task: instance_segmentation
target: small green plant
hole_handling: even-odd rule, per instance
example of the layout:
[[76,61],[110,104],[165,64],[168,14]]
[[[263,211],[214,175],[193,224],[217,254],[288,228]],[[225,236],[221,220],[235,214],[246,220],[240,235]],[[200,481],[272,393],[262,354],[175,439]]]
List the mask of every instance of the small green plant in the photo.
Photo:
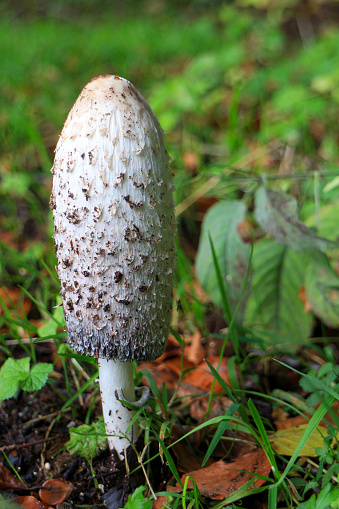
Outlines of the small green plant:
[[151,509],[152,507],[152,501],[150,500],[145,499],[144,495],[145,487],[146,486],[139,486],[134,492],[134,493],[128,496],[128,500],[123,509]]
[[107,448],[107,439],[103,417],[102,417],[90,425],[85,424],[78,427],[70,429],[70,439],[66,446],[72,455],[77,455],[85,457],[88,460],[93,458]]
[[51,374],[53,370],[52,364],[44,363],[40,363],[30,366],[30,357],[24,357],[26,358],[18,359],[8,358],[4,363],[0,371],[0,400],[4,400],[12,397],[15,395],[19,388],[25,391],[36,391],[41,389],[46,384],[49,374]]

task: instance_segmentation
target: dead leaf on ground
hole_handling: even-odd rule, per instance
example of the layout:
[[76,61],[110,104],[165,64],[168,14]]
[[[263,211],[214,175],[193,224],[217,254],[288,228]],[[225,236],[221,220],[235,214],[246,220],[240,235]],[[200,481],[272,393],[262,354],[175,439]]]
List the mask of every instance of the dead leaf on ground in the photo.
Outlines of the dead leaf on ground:
[[[200,432],[196,432],[171,447],[171,448],[177,459],[177,465],[180,472],[185,473],[189,472],[193,470],[198,470],[202,468],[203,456],[198,458],[197,454]],[[185,426],[184,427],[174,424],[171,429],[171,444],[175,443],[178,440],[185,434],[192,431],[193,427]],[[214,460],[209,460],[207,465],[212,464]]]
[[[181,481],[183,484],[187,476],[192,477],[196,483],[202,495],[215,500],[222,500],[239,489],[247,482],[251,482],[251,489],[260,487],[266,482],[265,479],[256,478],[256,474],[268,476],[271,469],[270,464],[263,450],[259,449],[256,452],[250,453],[238,458],[234,461],[229,463],[222,461],[215,462],[211,466],[186,474],[181,477]],[[189,479],[187,489],[193,489],[193,483]],[[180,490],[179,484],[176,484],[176,490]]]
[[[166,384],[167,388],[176,389],[178,384],[178,381],[181,369],[181,358],[179,356],[167,359],[160,363],[154,361],[152,362],[147,362],[143,363],[138,366],[138,371],[143,370],[148,370],[152,375],[159,390],[161,390],[164,382]],[[184,371],[189,369],[193,367],[193,364],[188,361],[189,360],[184,359],[183,366]],[[144,375],[142,383],[148,385],[147,377]]]
[[0,464],[0,482],[1,482],[0,489],[12,489],[14,488],[9,488],[1,487],[1,486],[10,485],[19,488],[25,487],[25,486],[17,477],[13,475],[11,471],[1,463]]
[[163,505],[166,504],[168,501],[168,497],[164,496],[159,496],[161,497],[157,497],[157,500],[154,500],[152,505],[152,509],[162,509],[166,506]]
[[289,418],[285,418],[284,420],[274,421],[274,423],[278,431],[281,430],[287,430],[301,425],[306,424],[309,422],[307,419],[300,415],[297,415],[297,416]]
[[167,342],[166,350],[165,351],[156,361],[156,363],[160,363],[167,359],[167,358],[180,356],[182,347],[181,346],[172,334],[169,334]]
[[33,496],[20,496],[10,500],[18,505],[18,507],[22,507],[24,509],[53,509],[50,505],[40,500],[39,500]]
[[[287,429],[277,431],[269,436],[269,440],[274,450],[279,454],[287,456],[292,456],[304,433],[307,426],[307,424],[302,424],[302,425]],[[319,447],[323,447],[324,442],[322,438],[327,436],[327,428],[324,426],[318,426],[310,436],[298,456],[316,457],[315,449]]]
[[[209,395],[207,395],[193,401],[190,406],[190,413],[191,417],[195,419],[198,424],[204,423],[208,406],[209,399]],[[211,411],[209,418],[211,418],[224,415],[227,410],[233,402],[226,397],[215,397],[212,401],[210,412]]]
[[[21,317],[28,314],[31,307],[31,302],[22,292],[19,288],[15,288],[1,287],[0,290],[0,297],[6,307],[10,310],[15,310],[20,309],[19,313]],[[0,314],[3,315],[5,314],[5,310],[0,307]]]
[[[192,385],[200,388],[203,392],[207,392],[211,390],[212,383],[214,379],[214,375],[212,374],[208,365],[206,361],[203,361],[186,375],[184,376],[184,380],[188,383]],[[228,363],[229,359],[225,357],[221,359],[222,361],[220,366],[218,370],[219,357],[211,357],[206,360],[218,371],[220,376],[225,382],[229,384],[228,371]],[[214,388],[214,394],[219,392],[223,392],[223,390],[219,383],[220,382],[216,382]]]
[[42,484],[43,488],[39,490],[39,497],[45,502],[52,505],[59,504],[65,501],[70,495],[73,489],[73,485],[69,482],[59,479],[49,479]]
[[[190,362],[194,365],[200,364],[203,360],[205,356],[205,352],[204,348],[201,343],[202,336],[198,328],[191,337],[190,345],[185,347],[185,356],[189,362]],[[185,339],[186,342],[186,336]]]

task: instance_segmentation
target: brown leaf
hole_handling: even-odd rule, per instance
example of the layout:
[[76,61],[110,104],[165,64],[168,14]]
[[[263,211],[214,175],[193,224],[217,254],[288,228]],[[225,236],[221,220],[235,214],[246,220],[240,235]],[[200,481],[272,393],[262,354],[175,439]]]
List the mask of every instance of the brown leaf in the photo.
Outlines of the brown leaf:
[[1,463],[0,464],[0,480],[3,486],[7,484],[12,486],[12,488],[7,488],[3,487],[3,488],[0,487],[0,489],[15,489],[13,487],[17,488],[17,489],[25,487],[25,486],[17,477],[13,475],[11,471]]
[[[190,408],[190,413],[191,417],[195,419],[198,424],[205,422],[205,418],[208,406],[209,396],[203,396],[202,398],[196,399],[191,403]],[[227,410],[232,403],[232,401],[225,397],[215,397],[212,402],[210,418],[219,416],[224,415]]]
[[[186,440],[183,440],[172,446],[172,450],[176,457],[179,471],[185,473],[195,470],[201,469],[202,465],[203,457],[198,457],[194,454],[198,449],[197,437],[200,437],[200,432],[191,434]],[[171,444],[178,440],[186,433],[192,430],[194,427],[184,426],[184,427],[174,424],[171,429]],[[207,465],[213,463],[213,460],[209,460]]]
[[298,416],[293,417],[285,419],[286,420],[276,421],[274,423],[275,425],[277,430],[285,430],[289,429],[293,427],[299,426],[303,424],[307,424],[309,421],[299,414]]
[[50,505],[40,500],[38,500],[33,496],[20,496],[11,500],[11,502],[15,502],[18,506],[23,508],[26,509],[53,509]]
[[157,497],[157,500],[154,500],[152,505],[152,509],[162,509],[165,507],[164,504],[167,503],[167,497],[165,496],[164,496]]
[[[149,362],[143,363],[138,366],[138,371],[143,370],[148,370],[152,374],[157,386],[161,391],[164,381],[167,387],[167,388],[176,389],[181,368],[181,360],[179,356],[173,358],[169,358],[165,360],[160,364],[158,363],[159,359],[155,362]],[[184,358],[183,369],[185,370],[189,369],[194,365]],[[143,384],[148,385],[147,377],[143,377]]]
[[[19,288],[15,288],[1,287],[0,290],[0,297],[3,301],[6,307],[10,309],[16,310],[20,303],[20,311],[19,313],[22,318],[26,314],[27,316],[31,306],[31,302],[28,298],[27,299]],[[0,314],[5,314],[1,307],[0,309]]]
[[201,332],[197,329],[191,337],[190,345],[185,347],[185,355],[188,361],[190,361],[193,365],[197,365],[201,363],[205,356],[205,351],[201,343]]
[[[212,383],[214,379],[214,375],[212,374],[206,360],[197,366],[184,377],[184,380],[188,383],[194,386],[199,387],[202,391],[206,392],[211,390]],[[227,383],[229,383],[228,372],[228,358],[223,358],[219,369],[218,368],[219,357],[212,357],[207,359],[212,366],[216,369],[218,369],[218,372],[222,379]],[[220,382],[216,382],[214,388],[214,394],[219,392],[223,392],[223,390],[219,383]]]
[[69,482],[58,479],[49,479],[42,484],[43,488],[39,490],[39,496],[42,500],[48,504],[59,504],[65,501],[70,495],[73,489],[73,485]]
[[[185,474],[181,478],[181,482],[184,483],[186,477],[189,476],[193,478],[197,485],[202,495],[217,500],[222,500],[240,488],[249,481],[252,481],[251,489],[259,487],[265,483],[264,479],[257,478],[248,472],[261,475],[268,476],[271,469],[270,464],[263,450],[259,449],[256,452],[250,453],[238,458],[234,461],[229,463],[222,461],[215,462],[211,466]],[[189,479],[187,489],[193,489],[193,483]],[[181,489],[177,483],[176,489]]]

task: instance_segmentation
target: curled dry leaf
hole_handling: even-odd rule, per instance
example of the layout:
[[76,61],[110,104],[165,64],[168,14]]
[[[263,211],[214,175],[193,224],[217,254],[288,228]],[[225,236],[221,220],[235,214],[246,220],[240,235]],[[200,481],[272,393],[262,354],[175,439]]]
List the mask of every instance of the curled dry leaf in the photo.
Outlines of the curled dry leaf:
[[[250,489],[258,488],[265,483],[265,479],[257,478],[256,475],[268,476],[271,469],[270,464],[263,450],[257,449],[255,452],[244,455],[229,463],[222,461],[215,462],[210,466],[184,475],[180,478],[183,484],[187,476],[189,476],[194,479],[202,495],[215,500],[220,500],[224,499],[232,493],[241,488],[244,484],[252,481]],[[193,483],[189,479],[187,489],[193,489]],[[176,491],[180,490],[179,484],[176,484]]]
[[25,509],[53,509],[49,504],[37,499],[33,496],[20,496],[11,500],[11,502],[15,502],[17,506],[22,508]]
[[185,355],[190,362],[192,362],[192,364],[196,365],[200,364],[203,360],[205,356],[205,351],[201,343],[201,334],[199,330],[197,329],[191,337],[190,345],[185,347]]
[[73,489],[73,485],[69,482],[63,480],[55,479],[50,479],[43,483],[43,488],[39,490],[39,496],[42,500],[48,504],[59,504],[65,501],[70,495]]

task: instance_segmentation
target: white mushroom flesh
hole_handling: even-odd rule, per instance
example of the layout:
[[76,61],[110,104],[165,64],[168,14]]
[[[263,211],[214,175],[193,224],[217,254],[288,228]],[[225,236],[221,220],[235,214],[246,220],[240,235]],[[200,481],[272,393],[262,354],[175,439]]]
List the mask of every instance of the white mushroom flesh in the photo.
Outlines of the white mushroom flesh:
[[175,261],[175,225],[171,170],[163,132],[157,119],[147,102],[129,81],[116,76],[101,76],[94,79],[84,88],[69,114],[57,145],[53,170],[53,188],[51,202],[54,218],[54,238],[69,342],[78,353],[123,361],[156,359],[164,352],[169,331],[172,304],[173,272]]

